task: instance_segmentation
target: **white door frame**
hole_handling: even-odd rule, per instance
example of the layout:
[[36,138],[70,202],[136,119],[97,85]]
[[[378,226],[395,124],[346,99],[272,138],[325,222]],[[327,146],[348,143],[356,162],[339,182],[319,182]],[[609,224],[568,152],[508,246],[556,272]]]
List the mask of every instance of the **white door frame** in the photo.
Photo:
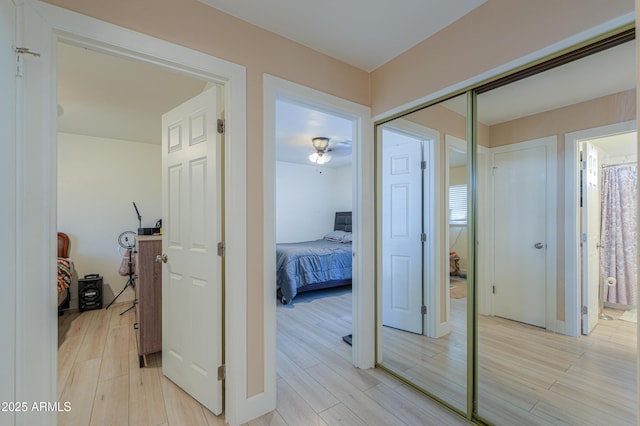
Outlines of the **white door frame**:
[[[45,18],[48,26],[39,30],[44,36],[37,40],[41,55],[39,61],[44,71],[43,86],[40,95],[42,108],[37,113],[45,127],[38,137],[27,138],[25,152],[42,151],[45,177],[38,188],[32,189],[29,195],[37,201],[32,201],[23,194],[18,194],[18,201],[27,211],[32,204],[46,200],[44,211],[38,212],[49,221],[41,225],[44,231],[35,235],[26,233],[28,244],[48,248],[21,261],[27,262],[36,272],[51,278],[41,282],[40,294],[25,294],[18,303],[17,310],[28,313],[33,310],[52,311],[50,323],[55,325],[57,321],[50,306],[55,298],[53,286],[49,285],[55,280],[55,270],[51,266],[55,252],[53,248],[56,231],[57,150],[56,105],[56,41],[63,41],[100,51],[164,67],[216,82],[224,86],[227,148],[225,152],[225,231],[227,247],[225,281],[234,284],[226,287],[225,304],[235,309],[225,309],[225,350],[226,356],[225,419],[231,424],[240,424],[260,414],[257,402],[246,396],[246,290],[246,83],[246,71],[244,67],[190,49],[54,6],[37,1],[26,0],[24,6],[30,9],[24,14],[35,13]],[[42,380],[53,384],[50,397],[42,400],[56,401],[57,345],[56,332],[43,327],[42,335],[25,337],[18,332],[17,350],[23,347],[33,347],[32,341],[43,340],[41,350],[51,362]],[[33,167],[18,163],[18,175],[32,173]],[[22,378],[17,377],[17,387],[37,386],[22,383]],[[33,306],[34,299],[40,301],[44,306]]]
[[492,286],[494,278],[493,272],[494,226],[492,215],[493,186],[490,172],[490,149],[481,145],[477,145],[477,203],[478,215],[476,228],[477,238],[475,247],[477,260],[476,287],[478,313],[482,315],[493,315],[494,310]]
[[[546,159],[547,181],[546,190],[547,198],[546,221],[546,232],[545,239],[547,246],[546,253],[546,310],[545,314],[546,322],[546,329],[550,331],[564,333],[564,322],[557,320],[557,298],[556,294],[557,282],[557,187],[557,138],[555,135],[502,146],[490,149],[491,157],[491,166],[493,166],[496,154],[508,152],[514,149],[541,146],[546,146]],[[494,204],[495,198],[494,184],[492,180],[491,189],[490,217],[494,218],[495,212]],[[495,250],[491,249],[491,259],[490,264],[495,266]],[[495,246],[495,238],[492,242]],[[493,306],[493,300],[489,305]],[[495,313],[492,308],[491,314]],[[495,276],[493,270],[491,275]]]
[[565,259],[565,328],[564,333],[571,336],[579,336],[581,332],[581,317],[580,308],[582,304],[581,300],[580,259],[580,232],[579,189],[580,185],[579,166],[579,146],[581,141],[604,136],[635,131],[638,123],[634,120],[624,122],[582,130],[565,134],[565,243],[564,247]]
[[263,124],[264,128],[263,163],[264,189],[263,193],[264,217],[264,273],[265,291],[264,295],[265,329],[265,390],[273,391],[273,405],[275,409],[276,363],[276,317],[275,222],[275,141],[276,99],[286,100],[315,109],[323,110],[330,114],[338,115],[352,121],[353,125],[352,151],[353,159],[352,165],[353,199],[353,274],[352,329],[353,334],[352,363],[362,369],[374,367],[374,302],[373,269],[364,265],[373,265],[373,215],[367,213],[373,211],[373,170],[372,127],[369,108],[268,74],[263,74]]

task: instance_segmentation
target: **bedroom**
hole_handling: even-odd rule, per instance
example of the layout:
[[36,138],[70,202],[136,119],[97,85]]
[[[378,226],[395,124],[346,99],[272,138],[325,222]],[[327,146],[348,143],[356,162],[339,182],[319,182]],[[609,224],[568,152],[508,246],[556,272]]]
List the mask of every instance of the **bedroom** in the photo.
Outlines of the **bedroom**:
[[[124,253],[117,241],[123,231],[136,231],[139,225],[132,201],[136,203],[141,215],[143,227],[154,227],[161,216],[161,196],[160,115],[205,89],[206,82],[131,61],[59,42],[58,91],[59,95],[58,112],[59,143],[58,164],[58,230],[71,236],[71,255],[74,259],[79,277],[96,273],[103,277],[103,302],[105,307],[118,293],[126,281],[118,272]],[[118,298],[118,302],[133,301],[133,292],[128,290]],[[71,308],[77,308],[77,288],[72,288]],[[172,87],[170,91],[164,90],[161,97],[158,93],[158,87]],[[144,96],[150,92],[156,92],[154,97]]]
[[[292,99],[277,99],[275,106],[275,232],[276,251],[277,325],[279,331],[283,327],[294,334],[328,338],[329,330],[334,333],[333,342],[325,342],[350,359],[350,348],[341,340],[343,336],[351,335],[351,283],[352,273],[351,232],[353,197],[352,143],[353,127],[351,120],[342,117],[320,105]],[[303,339],[293,343],[286,333],[277,332],[278,368],[284,368],[283,363],[290,366],[300,362],[289,348],[298,347],[302,352]]]
[[[58,376],[58,395],[83,408],[74,410],[72,419],[69,413],[60,413],[60,422],[74,421],[88,425],[92,416],[99,416],[99,399],[111,391],[131,396],[132,405],[129,410],[133,422],[155,422],[149,416],[159,415],[149,410],[137,409],[137,395],[157,401],[162,397],[160,377],[152,380],[157,371],[158,355],[148,357],[149,371],[139,371],[137,358],[130,355],[138,353],[134,327],[134,290],[126,285],[128,277],[120,272],[126,251],[119,243],[123,231],[136,231],[139,225],[150,228],[162,217],[161,198],[161,114],[207,89],[207,82],[160,68],[68,44],[57,43],[58,59],[58,229],[70,237],[69,256],[76,267],[70,291],[72,310],[59,317]],[[78,279],[94,272],[102,278],[101,309],[79,312]],[[153,387],[130,389],[122,377],[145,377]],[[133,200],[143,219],[139,223]],[[86,381],[74,380],[80,374]]]

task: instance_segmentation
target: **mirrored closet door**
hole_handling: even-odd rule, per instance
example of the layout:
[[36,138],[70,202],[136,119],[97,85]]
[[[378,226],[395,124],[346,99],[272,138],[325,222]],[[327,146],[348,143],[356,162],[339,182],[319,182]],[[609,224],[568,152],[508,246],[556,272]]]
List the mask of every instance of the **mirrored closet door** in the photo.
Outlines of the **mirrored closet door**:
[[[486,233],[478,238],[478,415],[494,424],[636,424],[637,412],[636,368],[637,220],[637,167],[635,41],[631,41],[477,95],[477,127],[487,129],[488,141],[478,135],[478,212],[478,228]],[[486,165],[480,162],[482,152],[488,153]]]
[[388,122],[378,127],[377,159],[379,164],[380,212],[381,239],[379,249],[381,285],[381,326],[379,330],[378,363],[444,402],[464,412],[467,404],[467,258],[466,95],[428,107]]
[[637,239],[637,201],[636,44],[633,28],[594,40],[593,44],[473,88],[463,93],[376,125],[377,269],[377,365],[470,420],[499,425],[528,424],[636,424],[638,416],[637,365]]

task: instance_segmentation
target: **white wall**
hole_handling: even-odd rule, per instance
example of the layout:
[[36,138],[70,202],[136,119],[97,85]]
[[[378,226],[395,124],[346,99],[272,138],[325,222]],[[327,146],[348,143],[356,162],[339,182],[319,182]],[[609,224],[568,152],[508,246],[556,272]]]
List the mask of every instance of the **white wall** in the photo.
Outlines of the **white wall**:
[[334,169],[320,166],[298,164],[283,162],[276,162],[275,181],[276,243],[294,242],[316,240],[321,238],[333,229],[335,211],[352,211],[352,183],[351,166]]
[[[121,232],[129,230],[137,232],[138,222],[132,202],[135,201],[142,216],[142,227],[152,227],[161,216],[161,147],[157,145],[63,133],[58,134],[58,231],[68,234],[71,240],[70,254],[80,278],[87,274],[97,273],[104,277],[104,306],[124,287],[127,277],[119,276],[118,271],[122,257],[117,240]],[[133,290],[129,288],[119,297],[118,302],[133,300]],[[78,308],[77,289],[72,288],[71,308]]]

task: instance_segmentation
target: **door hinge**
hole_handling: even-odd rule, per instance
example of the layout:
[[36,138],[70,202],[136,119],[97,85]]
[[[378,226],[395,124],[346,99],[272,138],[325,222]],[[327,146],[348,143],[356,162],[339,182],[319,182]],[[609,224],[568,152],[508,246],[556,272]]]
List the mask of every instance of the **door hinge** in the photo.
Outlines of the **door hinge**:
[[33,52],[29,49],[24,47],[15,47],[14,50],[17,53],[16,58],[16,76],[21,77],[23,76],[23,62],[24,64],[23,55],[28,54],[37,57],[42,56],[38,52]]
[[421,308],[421,313],[422,315],[426,315],[427,313],[427,307],[423,305]]
[[588,308],[587,306],[583,306],[581,310],[581,314],[583,315],[587,315],[588,313]]
[[217,122],[217,132],[220,134],[224,134],[225,132],[225,120],[223,119],[218,119]]
[[29,48],[21,47],[16,47],[14,50],[19,54],[28,54],[32,55],[36,57],[40,57],[41,56],[40,54],[36,52],[32,52]]
[[217,245],[217,252],[218,256],[225,256],[226,254],[226,243],[224,242],[219,242]]
[[426,233],[422,233],[421,236],[421,242],[426,242]]
[[421,161],[421,168],[422,170],[426,170],[427,166],[427,162],[425,161]]
[[587,242],[587,235],[586,233],[582,233],[581,240],[583,242]]
[[226,366],[227,365],[223,364],[222,365],[218,367],[218,381],[225,380],[226,378]]
[[492,169],[492,176],[496,176],[496,171],[498,167],[497,166],[493,166]]
[[496,292],[496,287],[494,284],[492,287],[492,294],[495,294]]

